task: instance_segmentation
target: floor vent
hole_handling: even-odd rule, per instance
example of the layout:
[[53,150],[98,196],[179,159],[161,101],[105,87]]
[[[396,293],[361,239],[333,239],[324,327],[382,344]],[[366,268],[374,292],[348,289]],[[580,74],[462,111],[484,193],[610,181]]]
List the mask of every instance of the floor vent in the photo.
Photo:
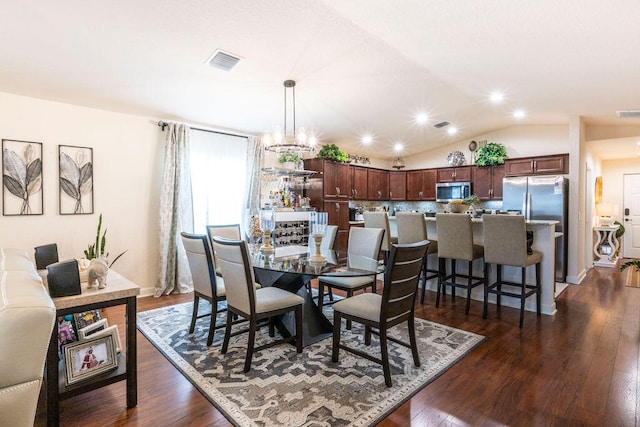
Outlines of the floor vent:
[[623,119],[633,119],[640,118],[640,110],[618,110],[617,113],[618,118]]
[[218,49],[207,59],[206,63],[210,66],[220,69],[224,71],[230,71],[239,63],[242,58],[236,55]]

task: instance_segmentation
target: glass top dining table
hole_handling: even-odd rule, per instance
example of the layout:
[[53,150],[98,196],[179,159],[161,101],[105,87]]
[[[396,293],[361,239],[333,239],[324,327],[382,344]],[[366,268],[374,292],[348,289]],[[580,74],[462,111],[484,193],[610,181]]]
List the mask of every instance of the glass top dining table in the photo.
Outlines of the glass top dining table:
[[[292,245],[280,247],[276,247],[274,253],[262,253],[257,246],[248,245],[250,249],[256,282],[263,286],[274,286],[299,295],[304,298],[303,311],[303,345],[306,346],[331,336],[333,324],[318,307],[314,298],[315,291],[310,285],[311,280],[319,276],[347,277],[368,276],[374,276],[385,272],[385,267],[383,263],[376,259],[361,257],[348,257],[346,252],[330,250],[322,250],[321,254],[327,259],[323,262],[314,262],[311,257],[315,252],[307,246]],[[293,311],[280,317],[276,323],[279,332],[284,336],[295,334]]]

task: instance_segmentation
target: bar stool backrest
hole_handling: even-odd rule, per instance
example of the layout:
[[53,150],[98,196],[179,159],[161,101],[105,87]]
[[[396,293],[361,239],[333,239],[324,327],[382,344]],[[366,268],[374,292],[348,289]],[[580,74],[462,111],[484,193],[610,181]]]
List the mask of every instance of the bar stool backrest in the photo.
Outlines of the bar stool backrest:
[[442,258],[473,261],[473,233],[471,217],[467,214],[445,213],[438,213],[436,216],[436,222],[438,246],[438,257]]
[[424,214],[417,212],[401,212],[396,214],[396,220],[398,236],[398,244],[409,244],[423,241],[427,239],[426,224]]
[[484,251],[485,262],[495,264],[525,267],[527,264],[527,254],[526,231],[525,221],[523,215],[483,215],[483,229]]
[[363,215],[365,228],[380,228],[385,230],[381,246],[382,251],[390,251],[392,246],[390,240],[390,228],[388,216],[387,212],[364,212]]

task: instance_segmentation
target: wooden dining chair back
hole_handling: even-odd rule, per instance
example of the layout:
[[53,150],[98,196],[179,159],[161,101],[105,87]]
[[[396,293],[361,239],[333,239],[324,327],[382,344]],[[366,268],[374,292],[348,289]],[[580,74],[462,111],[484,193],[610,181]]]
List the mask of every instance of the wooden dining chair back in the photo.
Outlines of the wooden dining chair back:
[[[189,329],[189,333],[193,333],[195,329],[196,320],[205,317],[210,317],[210,322],[207,343],[208,346],[212,345],[214,337],[215,330],[225,327],[224,322],[218,325],[216,321],[218,312],[226,311],[225,307],[219,310],[218,303],[226,299],[226,292],[223,279],[216,276],[214,263],[211,249],[208,237],[203,234],[194,234],[181,232],[181,240],[186,253],[194,288],[194,298],[192,315]],[[212,312],[198,315],[200,298],[210,302]]]
[[[256,289],[253,268],[249,253],[247,242],[240,240],[231,240],[213,236],[213,248],[217,254],[223,276],[226,278],[227,316],[225,335],[221,352],[226,355],[231,337],[245,332],[249,333],[244,369],[245,374],[250,370],[252,357],[254,353],[278,344],[295,341],[297,352],[302,353],[302,306],[304,299],[296,294],[271,286]],[[281,339],[272,341],[261,346],[255,347],[255,337],[259,321],[263,319],[270,319],[270,336],[274,336],[273,325],[275,317],[291,311],[295,311],[295,335],[290,335]],[[234,314],[249,320],[249,328],[231,333]]]
[[430,242],[424,262],[422,273],[422,285],[421,304],[424,304],[427,281],[439,277],[439,268],[428,268],[428,255],[437,255],[438,250],[437,241],[433,239],[429,239],[426,221],[424,214],[417,212],[400,212],[396,214],[396,225],[398,229],[398,243],[405,244],[418,242],[424,240],[429,240]]
[[[384,286],[382,295],[371,293],[364,293],[336,302],[333,307],[334,311],[334,321],[332,355],[333,362],[338,362],[340,348],[350,352],[382,365],[385,379],[385,383],[388,387],[392,386],[387,340],[394,342],[411,349],[415,366],[420,366],[420,362],[415,331],[415,296],[424,258],[430,242],[426,240],[418,243],[393,245],[390,256],[388,273],[385,277]],[[342,318],[365,325],[365,345],[369,346],[371,342],[371,334],[379,335],[381,350],[381,358],[373,357],[370,352],[366,352],[340,343],[341,327],[341,322]],[[410,343],[407,343],[388,336],[387,332],[391,327],[407,322]]]
[[[446,293],[446,286],[451,286],[452,298],[455,300],[456,288],[464,288],[467,292],[465,314],[469,313],[472,288],[484,285],[484,277],[473,276],[473,261],[483,257],[484,250],[482,245],[474,244],[472,220],[468,214],[444,213],[437,213],[436,218],[436,223],[438,238],[438,247],[439,269],[438,286],[436,300],[436,307],[439,307],[441,291]],[[467,261],[467,273],[457,273],[456,266],[456,260]],[[446,270],[446,262],[449,258],[451,265],[451,273],[447,275]],[[466,278],[466,282],[458,282],[457,277]]]
[[[497,309],[500,310],[502,295],[520,298],[520,312],[519,327],[523,328],[525,302],[528,297],[535,294],[536,298],[536,312],[539,317],[541,313],[541,283],[540,270],[543,257],[541,252],[532,250],[528,253],[525,221],[523,215],[483,215],[483,229],[485,272],[485,284],[483,318],[487,318],[488,298],[490,293],[496,294]],[[503,279],[503,265],[518,267],[521,269],[520,282],[508,281]],[[527,284],[526,277],[526,268],[535,264],[535,284]],[[496,281],[490,284],[489,267],[492,263],[496,265]],[[515,292],[502,288],[503,284],[520,288],[520,292]]]

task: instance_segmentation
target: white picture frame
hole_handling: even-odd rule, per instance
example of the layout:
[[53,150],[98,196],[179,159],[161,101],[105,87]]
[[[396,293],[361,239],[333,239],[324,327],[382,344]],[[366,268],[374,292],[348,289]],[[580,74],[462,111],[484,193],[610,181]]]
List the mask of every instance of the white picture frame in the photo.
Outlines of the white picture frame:
[[122,346],[117,325],[108,326],[107,319],[103,319],[80,330],[79,334],[81,340],[90,338],[94,338],[109,335],[114,335],[115,344],[117,353],[121,353]]
[[115,346],[115,335],[112,333],[108,335],[77,341],[63,346],[66,371],[66,384],[70,385],[117,368],[118,364],[117,356]]

